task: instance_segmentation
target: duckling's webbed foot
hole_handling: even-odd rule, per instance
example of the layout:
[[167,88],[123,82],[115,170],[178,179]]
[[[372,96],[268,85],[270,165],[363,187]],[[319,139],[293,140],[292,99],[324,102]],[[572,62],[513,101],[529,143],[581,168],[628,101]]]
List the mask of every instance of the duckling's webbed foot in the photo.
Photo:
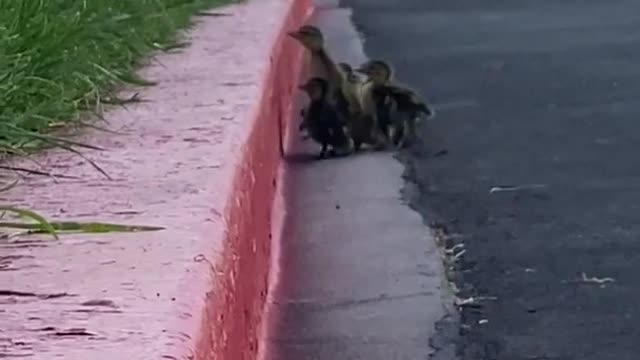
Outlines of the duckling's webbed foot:
[[389,124],[383,129],[382,134],[381,134],[384,139],[384,141],[388,143],[392,141],[393,138],[396,131],[395,130],[395,126]]
[[397,147],[400,138],[401,130],[396,126],[392,126],[390,129],[388,136],[388,142],[390,142],[393,146]]
[[394,145],[397,150],[399,150],[405,148],[408,143],[406,140],[407,140],[405,136],[403,136],[398,138],[396,143]]
[[414,138],[413,138],[407,134],[404,134],[399,140],[396,146],[397,149],[401,149],[409,147],[414,143]]
[[335,149],[334,153],[336,157],[341,157],[350,155],[354,151],[353,146],[353,141],[349,141],[343,145],[336,148]]
[[320,152],[317,157],[319,159],[324,159],[326,157],[327,153],[327,144],[323,144]]
[[397,147],[398,149],[402,149],[411,147],[414,143],[414,140],[410,138],[406,137],[403,137],[399,143]]
[[391,134],[390,135],[390,140],[394,147],[398,149],[400,148],[405,134],[404,128],[405,127],[401,124],[398,125],[393,127],[392,130],[393,130]]
[[417,123],[419,117],[415,116],[413,117],[407,121],[406,127],[403,138],[404,140],[404,146],[410,146],[414,144],[417,138],[416,129],[416,121]]
[[388,144],[387,139],[383,133],[381,132],[377,132],[373,137],[372,141],[373,145],[373,149],[376,151],[382,151],[386,149]]

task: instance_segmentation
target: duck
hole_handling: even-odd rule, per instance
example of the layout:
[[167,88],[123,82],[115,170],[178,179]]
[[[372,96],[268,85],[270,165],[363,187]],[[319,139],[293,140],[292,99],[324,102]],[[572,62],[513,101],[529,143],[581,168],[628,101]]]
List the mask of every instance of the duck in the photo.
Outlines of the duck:
[[336,106],[340,117],[348,124],[351,136],[355,146],[357,152],[363,143],[374,145],[378,142],[372,134],[374,122],[364,115],[359,96],[362,83],[349,64],[345,63],[337,64],[325,48],[324,36],[320,29],[311,25],[305,25],[294,31],[288,32],[289,36],[295,39],[310,52],[313,71],[319,77],[327,79],[329,86],[330,102]]
[[391,115],[394,103],[392,98],[385,93],[378,91],[378,87],[389,83],[392,75],[392,71],[386,63],[376,60],[370,60],[360,65],[354,72],[365,75],[366,78],[359,90],[359,98],[363,112],[372,127],[372,134],[377,140],[378,149],[385,148],[389,141],[390,133],[392,129]]
[[326,157],[328,152],[331,155],[346,155],[353,151],[353,142],[347,132],[346,125],[340,117],[334,105],[328,101],[329,95],[329,81],[320,77],[313,77],[304,84],[298,86],[298,88],[306,93],[310,100],[308,107],[302,112],[303,120],[298,130],[307,130],[310,137],[319,144],[321,145],[321,150],[317,157],[321,159]]
[[[352,94],[353,97],[349,100],[342,96],[338,96],[338,100],[337,104],[341,111],[350,115],[348,125],[350,134],[354,143],[354,150],[358,152],[363,144],[367,144],[375,148],[379,148],[379,141],[375,138],[374,124],[374,118],[367,116],[366,112],[362,111],[362,105],[360,97],[361,88],[363,84],[363,81],[348,63],[342,62],[337,64],[344,74],[344,81],[342,86],[346,94]],[[349,103],[358,103],[358,112],[349,111]]]
[[428,118],[435,115],[434,111],[426,105],[415,90],[394,81],[393,77],[394,73],[393,67],[387,62],[382,60],[369,60],[354,71],[366,75],[366,80],[362,97],[366,108],[376,112],[377,120],[377,125],[387,141],[391,141],[397,148],[401,148],[413,141],[416,135],[415,128],[416,123],[423,112]]
[[[312,25],[303,25],[297,30],[286,33],[299,42],[303,47],[309,51],[310,55],[310,61],[313,73],[318,77],[325,78],[328,82],[329,88],[328,90],[329,94],[334,94],[342,87],[345,77],[341,70],[325,48],[324,40],[324,36],[320,29]],[[346,98],[350,98],[347,94],[343,94]],[[337,99],[329,99],[334,101]]]
[[[357,74],[354,73],[352,67],[348,64],[343,62],[337,64],[344,76],[339,91],[335,91],[334,94],[335,105],[340,115],[341,115],[345,122],[349,122],[349,119],[356,115],[351,104],[357,100],[357,89],[360,84],[360,79]],[[344,94],[353,94],[351,99],[347,98]],[[341,90],[345,88],[345,92]]]
[[394,122],[398,124],[392,140],[397,148],[402,148],[413,143],[417,137],[416,130],[416,126],[422,115],[424,115],[428,118],[433,118],[436,112],[422,100],[420,98],[416,91],[404,85],[392,84],[381,86],[375,90],[382,97],[388,96],[392,98],[395,105],[391,114]]

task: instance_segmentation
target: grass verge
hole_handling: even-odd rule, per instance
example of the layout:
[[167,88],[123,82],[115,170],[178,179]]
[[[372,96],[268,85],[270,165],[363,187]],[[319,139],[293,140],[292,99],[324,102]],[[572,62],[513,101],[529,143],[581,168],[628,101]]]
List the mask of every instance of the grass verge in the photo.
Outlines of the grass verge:
[[[25,155],[44,146],[61,148],[83,156],[78,148],[95,148],[88,144],[81,144],[50,135],[51,130],[65,125],[82,123],[81,119],[89,112],[100,116],[103,104],[121,104],[128,101],[116,98],[114,90],[119,84],[153,85],[133,74],[144,56],[153,51],[173,49],[182,45],[176,42],[178,30],[189,27],[192,15],[215,6],[230,3],[237,0],[127,0],[109,1],[87,0],[0,0],[0,162],[12,155]],[[28,210],[6,207],[9,211],[35,219]],[[7,177],[1,172],[14,171],[3,166],[0,170],[0,177]],[[98,165],[91,162],[94,167],[101,171]]]
[[0,0],[0,95],[0,155],[19,152],[43,145],[60,145],[33,135],[70,122],[79,121],[83,111],[95,111],[100,104],[118,102],[110,92],[119,83],[149,85],[151,84],[135,76],[133,72],[145,55],[154,50],[166,50],[181,45],[176,43],[177,30],[190,26],[190,17],[201,10],[233,1],[229,0],[129,0],[107,1],[72,0]]

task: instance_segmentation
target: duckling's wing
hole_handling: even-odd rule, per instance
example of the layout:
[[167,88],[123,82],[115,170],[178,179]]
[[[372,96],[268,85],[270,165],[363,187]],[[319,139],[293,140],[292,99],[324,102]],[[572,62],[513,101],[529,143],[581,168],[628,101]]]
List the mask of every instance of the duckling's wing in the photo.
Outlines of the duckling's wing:
[[375,91],[382,96],[388,96],[394,99],[400,109],[409,109],[423,112],[430,117],[434,113],[420,98],[415,91],[405,86],[394,84],[386,84],[382,85],[378,85]]
[[414,103],[420,101],[416,93],[412,89],[402,86],[395,84],[386,84],[382,85],[378,85],[376,91],[394,97],[403,102],[410,102]]
[[393,99],[400,107],[406,107],[410,105],[415,102],[413,98],[412,93],[406,89],[401,88],[393,85],[376,85],[372,91],[376,98],[380,99],[389,98]]

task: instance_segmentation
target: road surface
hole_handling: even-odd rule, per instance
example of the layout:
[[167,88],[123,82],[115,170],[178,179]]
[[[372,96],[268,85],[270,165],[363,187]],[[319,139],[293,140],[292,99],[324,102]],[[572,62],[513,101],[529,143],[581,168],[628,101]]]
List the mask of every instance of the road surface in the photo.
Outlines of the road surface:
[[[563,0],[549,1],[515,0],[476,1],[466,0],[348,0],[343,4],[354,8],[354,22],[364,36],[367,56],[390,60],[397,68],[397,78],[425,93],[438,109],[437,117],[420,128],[426,143],[403,155],[409,177],[421,192],[412,201],[428,222],[437,222],[466,247],[457,282],[465,295],[487,296],[480,309],[463,309],[458,351],[462,359],[539,360],[636,360],[640,351],[640,282],[636,277],[640,270],[640,170],[637,159],[640,149],[640,2],[629,0]],[[444,148],[448,154],[436,156]]]

